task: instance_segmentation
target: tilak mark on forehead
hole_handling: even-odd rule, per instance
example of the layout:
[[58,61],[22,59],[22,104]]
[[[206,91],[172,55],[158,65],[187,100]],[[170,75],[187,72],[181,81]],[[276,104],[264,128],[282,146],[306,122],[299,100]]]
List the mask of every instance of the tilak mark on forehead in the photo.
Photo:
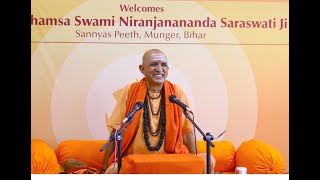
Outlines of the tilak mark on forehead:
[[151,54],[150,57],[151,60],[167,60],[167,57],[163,54]]

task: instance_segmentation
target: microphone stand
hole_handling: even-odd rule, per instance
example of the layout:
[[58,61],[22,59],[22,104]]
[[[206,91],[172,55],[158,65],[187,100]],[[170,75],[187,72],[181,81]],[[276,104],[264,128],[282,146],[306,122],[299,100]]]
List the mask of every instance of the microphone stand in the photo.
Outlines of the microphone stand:
[[204,133],[193,120],[189,115],[185,109],[183,112],[184,114],[193,124],[202,135],[203,136],[203,140],[206,141],[206,156],[207,156],[206,160],[207,174],[212,174],[210,173],[211,167],[211,163],[210,163],[211,161],[210,146],[213,147],[215,147],[215,145],[210,141],[214,139],[213,136],[209,133],[204,134]]
[[118,172],[117,172],[119,175],[120,171],[122,164],[122,140],[123,138],[122,131],[125,130],[126,127],[130,124],[133,119],[132,117],[119,129],[121,130],[116,131],[116,135],[115,139],[117,140],[118,160]]
[[100,152],[104,151],[111,142],[115,139],[114,136],[110,136],[110,138],[106,144],[100,149]]
[[106,144],[99,150],[102,151],[114,140],[118,141],[117,142],[118,159],[118,171],[117,173],[119,174],[122,164],[122,141],[123,137],[122,132],[131,122],[133,118],[130,118],[121,128],[120,130],[116,131],[116,134],[114,138],[114,136],[110,136],[110,138]]

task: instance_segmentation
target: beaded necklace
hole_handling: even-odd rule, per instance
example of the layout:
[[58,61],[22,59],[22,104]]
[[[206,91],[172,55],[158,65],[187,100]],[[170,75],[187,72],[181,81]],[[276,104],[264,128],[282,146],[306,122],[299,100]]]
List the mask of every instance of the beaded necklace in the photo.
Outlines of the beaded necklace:
[[[151,99],[154,100],[158,99],[159,98],[160,98],[162,93],[160,92],[158,96],[156,97],[154,97],[150,96],[150,94],[148,90],[147,93],[147,97],[150,109],[153,116],[157,116],[159,113],[161,108],[160,104],[158,109],[157,112],[152,111],[154,110],[153,104],[151,103]],[[161,104],[161,101],[160,102]]]
[[[164,98],[161,98],[160,102],[160,106],[159,109],[161,109],[160,112],[160,117],[158,127],[156,131],[154,132],[152,132],[150,124],[151,119],[150,121],[149,107],[148,98],[149,98],[148,93],[146,97],[145,96],[143,111],[144,109],[143,115],[144,137],[145,142],[149,150],[154,151],[158,151],[161,147],[164,141],[165,133],[165,122],[166,124]],[[151,144],[149,140],[149,136],[148,132],[150,132],[150,135],[153,136],[157,136],[159,133],[160,131],[160,138],[157,146],[151,146]],[[160,92],[161,96],[163,96],[163,92]]]

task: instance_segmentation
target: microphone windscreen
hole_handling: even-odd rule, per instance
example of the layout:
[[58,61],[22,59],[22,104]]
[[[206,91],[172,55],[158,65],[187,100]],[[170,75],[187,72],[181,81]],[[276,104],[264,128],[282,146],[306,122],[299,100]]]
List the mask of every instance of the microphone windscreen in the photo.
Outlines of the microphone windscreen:
[[137,102],[136,104],[138,105],[139,109],[141,109],[142,108],[144,104],[141,102]]
[[170,103],[171,102],[175,102],[176,96],[174,95],[170,95],[169,98]]

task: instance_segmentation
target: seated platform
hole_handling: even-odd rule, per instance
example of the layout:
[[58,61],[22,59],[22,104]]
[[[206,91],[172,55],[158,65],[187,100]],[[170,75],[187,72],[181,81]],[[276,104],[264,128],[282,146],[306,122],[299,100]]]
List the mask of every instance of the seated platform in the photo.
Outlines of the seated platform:
[[202,174],[204,170],[205,163],[203,159],[193,154],[137,154],[133,155],[128,155],[123,158],[121,167],[120,174]]

